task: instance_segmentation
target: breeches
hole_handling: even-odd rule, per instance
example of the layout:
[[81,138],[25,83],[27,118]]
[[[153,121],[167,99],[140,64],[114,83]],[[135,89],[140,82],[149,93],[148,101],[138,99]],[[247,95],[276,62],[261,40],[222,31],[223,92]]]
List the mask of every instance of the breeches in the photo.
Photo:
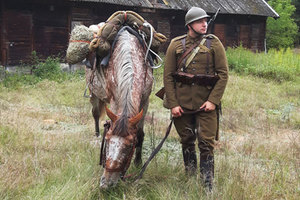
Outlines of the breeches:
[[174,124],[179,135],[181,139],[181,143],[183,148],[190,148],[195,146],[195,140],[198,139],[198,145],[201,155],[213,155],[213,152],[215,144],[215,140],[217,132],[217,113],[215,109],[214,111],[210,112],[199,112],[195,114],[186,114],[174,119]]

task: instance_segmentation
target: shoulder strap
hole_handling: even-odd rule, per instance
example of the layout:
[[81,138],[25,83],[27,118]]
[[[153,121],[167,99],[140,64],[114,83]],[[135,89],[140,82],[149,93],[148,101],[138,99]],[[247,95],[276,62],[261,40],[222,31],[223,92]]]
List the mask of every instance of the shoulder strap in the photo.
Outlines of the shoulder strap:
[[[199,43],[195,43],[195,44],[190,47],[190,48],[185,51],[184,51],[183,55],[179,58],[177,64],[178,69],[179,71],[179,67],[182,62],[187,55],[197,46],[199,45]],[[184,39],[185,41],[185,38]],[[184,48],[185,50],[185,47]]]
[[204,45],[203,44],[205,43],[206,39],[207,38],[203,38],[201,41],[199,46],[198,46],[194,49],[192,53],[187,59],[186,64],[186,68],[187,68],[194,58],[200,49],[200,45]]
[[[207,57],[206,55],[207,59],[206,72],[206,74],[209,74],[209,52],[206,53]],[[206,46],[209,50],[211,46],[211,39],[207,38],[206,42]]]
[[[183,52],[187,51],[186,50],[186,38],[183,38],[181,41],[183,48]],[[186,60],[186,58],[183,58],[183,63],[185,66]],[[181,60],[181,62],[182,62],[182,61]],[[180,64],[180,63],[179,62],[179,64]],[[178,66],[179,68],[179,65]]]

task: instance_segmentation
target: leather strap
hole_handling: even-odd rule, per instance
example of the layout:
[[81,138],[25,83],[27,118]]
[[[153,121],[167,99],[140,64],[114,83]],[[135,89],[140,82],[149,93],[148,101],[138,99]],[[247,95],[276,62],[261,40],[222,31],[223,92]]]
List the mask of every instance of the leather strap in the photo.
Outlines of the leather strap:
[[177,66],[179,70],[179,67],[183,60],[195,47],[199,45],[200,42],[197,42],[184,52],[182,56],[178,59]]
[[[169,124],[164,137],[162,140],[154,150],[151,154],[147,161],[144,164],[140,172],[135,178],[136,181],[142,178],[143,174],[151,160],[152,160],[159,151],[163,145],[163,144],[169,135],[172,125],[174,121],[173,118],[172,118]],[[194,114],[205,111],[204,110],[204,108],[200,109],[199,109],[191,111],[185,111],[182,113],[187,115],[190,114]]]
[[106,121],[106,123],[104,125],[104,130],[103,134],[102,139],[100,150],[100,161],[99,165],[103,165],[101,166],[105,167],[106,154],[105,156],[106,152],[104,151],[105,149],[105,138],[106,134],[108,131],[111,125],[111,122],[110,121]]
[[[206,52],[207,61],[206,70],[206,74],[209,74],[209,52]],[[208,39],[206,41],[206,46],[209,50],[211,46],[211,41],[212,40]]]
[[200,46],[204,44],[206,40],[206,38],[203,38],[200,43],[200,45],[195,48],[191,54],[187,59],[185,66],[185,70],[187,68],[194,58],[200,49]]
[[[181,41],[183,48],[183,52],[187,51],[186,50],[186,38],[183,38]],[[186,57],[185,57],[182,62],[183,62],[183,65],[185,68],[186,64]],[[179,65],[182,63],[179,63],[178,68],[179,66]]]
[[148,159],[144,164],[139,173],[135,178],[136,181],[142,178],[143,174],[151,160],[152,160],[159,151],[161,148],[163,144],[167,138],[169,134],[173,123],[173,119],[172,118],[171,122],[170,122],[164,137],[160,143],[158,145],[153,151]]

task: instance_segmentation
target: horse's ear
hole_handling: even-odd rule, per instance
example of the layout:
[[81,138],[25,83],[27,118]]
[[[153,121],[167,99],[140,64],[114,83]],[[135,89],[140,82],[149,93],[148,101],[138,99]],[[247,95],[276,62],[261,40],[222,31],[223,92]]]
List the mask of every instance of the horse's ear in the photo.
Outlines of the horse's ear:
[[133,126],[134,126],[140,121],[143,116],[143,108],[140,112],[140,114],[139,112],[136,116],[132,117],[129,119],[129,123]]
[[113,113],[106,105],[105,107],[107,115],[112,121],[113,122],[115,122],[118,118],[118,116]]

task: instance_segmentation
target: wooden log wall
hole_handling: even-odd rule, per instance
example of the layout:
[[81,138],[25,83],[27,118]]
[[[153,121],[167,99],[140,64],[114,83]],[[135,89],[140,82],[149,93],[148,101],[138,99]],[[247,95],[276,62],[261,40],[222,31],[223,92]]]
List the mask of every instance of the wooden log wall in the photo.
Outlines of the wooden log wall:
[[[245,47],[254,51],[264,51],[264,43],[266,27],[266,17],[242,15],[237,16],[233,15],[219,15],[213,26],[210,30],[220,39],[225,47],[236,47],[240,45]],[[171,39],[175,37],[186,33],[187,29],[185,29],[184,24],[185,24],[184,20],[185,12],[175,11],[177,12],[169,12],[165,15],[169,17],[165,21],[170,23],[170,37]],[[164,30],[157,30],[164,33]]]
[[220,15],[216,21],[214,28],[214,34],[219,37],[225,47],[236,47],[241,45],[246,48],[250,49],[254,51],[264,51],[264,43],[266,28],[266,17],[252,16],[242,15],[238,17],[235,17],[231,15]]
[[[158,9],[156,10],[137,7],[127,7],[102,3],[96,3],[60,1],[49,0],[45,1],[31,0],[28,1],[14,0],[0,2],[0,46],[1,52],[0,61],[2,65],[16,65],[23,61],[28,62],[32,51],[36,51],[38,55],[45,58],[51,55],[64,57],[68,43],[69,35],[73,27],[77,24],[83,24],[87,26],[104,21],[113,13],[120,10],[132,10],[138,13],[154,26],[157,31],[162,33],[170,39],[186,33],[184,22],[185,11]],[[219,15],[213,28],[214,34],[217,35],[226,47],[234,47],[241,44],[245,47],[256,51],[260,51],[264,50],[264,44],[266,25],[266,17],[239,15]],[[160,50],[165,52],[169,43],[162,45]]]
[[68,18],[70,10],[68,6],[62,5],[35,5],[33,12],[33,24],[34,50],[39,54],[45,57],[51,55],[60,56],[64,57],[68,42],[69,34],[69,23]]
[[15,11],[5,11],[3,14],[3,19],[5,19],[5,23],[2,25],[5,31],[3,37],[4,37],[4,41],[2,44],[6,54],[5,58],[7,63],[16,63],[13,61],[21,60],[23,61],[29,59],[32,49],[32,17],[29,13],[23,12],[22,13]]
[[2,5],[3,12],[1,19],[1,25],[4,29],[1,33],[2,38],[1,43],[2,53],[1,60],[3,64],[14,65],[20,64],[21,61],[25,63],[30,61],[32,51],[36,51],[40,57],[45,58],[51,55],[60,55],[64,57],[68,42],[69,32],[69,22],[68,18],[69,14],[69,9],[67,5],[42,3],[36,2],[29,3],[16,0],[9,1],[5,1]]

